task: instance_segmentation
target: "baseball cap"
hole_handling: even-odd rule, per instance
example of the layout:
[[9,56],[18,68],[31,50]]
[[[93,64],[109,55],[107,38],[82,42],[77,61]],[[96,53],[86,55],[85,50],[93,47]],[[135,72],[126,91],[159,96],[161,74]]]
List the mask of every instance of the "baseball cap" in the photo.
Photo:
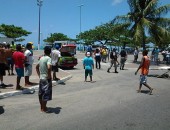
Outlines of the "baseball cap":
[[86,52],[88,53],[85,55],[90,56],[90,52]]

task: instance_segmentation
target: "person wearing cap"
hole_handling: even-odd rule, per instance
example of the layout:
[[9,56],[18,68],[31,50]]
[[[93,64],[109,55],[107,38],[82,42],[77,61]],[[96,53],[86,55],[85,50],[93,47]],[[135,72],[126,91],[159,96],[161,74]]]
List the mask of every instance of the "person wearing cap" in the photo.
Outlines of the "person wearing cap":
[[58,72],[58,63],[61,56],[61,54],[59,50],[59,45],[56,45],[55,48],[51,53],[52,69],[53,73],[53,80],[59,80],[59,79],[58,77],[57,79],[56,72]]
[[93,74],[92,69],[94,69],[94,62],[92,56],[91,58],[91,53],[90,52],[86,52],[86,56],[83,60],[83,64],[85,71],[85,82],[87,82],[87,77],[89,74],[90,78],[90,82],[92,82],[92,76]]

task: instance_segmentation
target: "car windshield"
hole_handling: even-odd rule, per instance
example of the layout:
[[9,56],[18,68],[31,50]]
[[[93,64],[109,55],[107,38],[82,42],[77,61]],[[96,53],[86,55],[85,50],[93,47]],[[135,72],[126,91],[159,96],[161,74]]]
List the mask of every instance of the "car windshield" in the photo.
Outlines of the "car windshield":
[[61,52],[61,56],[67,56],[71,57],[72,56],[71,53],[67,52]]

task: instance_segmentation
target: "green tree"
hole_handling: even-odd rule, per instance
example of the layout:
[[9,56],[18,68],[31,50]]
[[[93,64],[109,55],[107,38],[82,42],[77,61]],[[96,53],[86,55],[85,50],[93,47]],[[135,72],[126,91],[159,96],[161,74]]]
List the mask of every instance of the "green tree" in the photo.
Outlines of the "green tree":
[[5,36],[9,38],[12,38],[16,41],[22,41],[26,40],[22,37],[25,36],[27,36],[32,33],[25,30],[21,27],[16,26],[12,25],[7,25],[3,24],[1,25],[0,26],[0,33]]
[[128,33],[127,27],[130,25],[126,23],[127,24],[113,24],[109,22],[110,23],[103,24],[99,26],[97,26],[93,29],[88,30],[88,31],[83,32],[79,35],[76,37],[79,39],[81,38],[87,45],[92,44],[92,43],[97,41],[104,45],[107,44],[114,43],[118,43],[119,41],[120,35],[125,35],[125,31],[127,35],[128,34],[127,31]]
[[129,26],[131,34],[134,40],[137,45],[142,45],[143,49],[145,49],[145,47],[147,35],[151,37],[156,45],[160,46],[164,40],[163,39],[168,37],[170,36],[170,32],[165,28],[170,24],[170,19],[168,18],[164,18],[163,16],[168,13],[168,12],[170,9],[170,4],[169,4],[162,6],[159,7],[158,0],[127,0],[128,3],[130,8],[130,12],[126,15],[121,16],[117,16],[113,21],[113,23],[131,23],[131,25]]
[[45,40],[44,38],[44,42],[47,42],[52,44],[54,41],[58,41],[71,40],[71,39],[67,37],[68,36],[61,33],[53,33],[52,35],[52,32],[49,38],[48,36]]

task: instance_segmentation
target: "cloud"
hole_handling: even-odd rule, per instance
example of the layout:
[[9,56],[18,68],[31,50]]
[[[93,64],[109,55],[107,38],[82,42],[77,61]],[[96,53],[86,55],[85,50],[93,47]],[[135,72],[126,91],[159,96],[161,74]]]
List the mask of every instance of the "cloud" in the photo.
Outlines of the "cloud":
[[113,0],[112,5],[116,5],[121,3],[125,0]]

